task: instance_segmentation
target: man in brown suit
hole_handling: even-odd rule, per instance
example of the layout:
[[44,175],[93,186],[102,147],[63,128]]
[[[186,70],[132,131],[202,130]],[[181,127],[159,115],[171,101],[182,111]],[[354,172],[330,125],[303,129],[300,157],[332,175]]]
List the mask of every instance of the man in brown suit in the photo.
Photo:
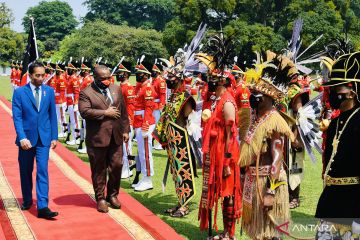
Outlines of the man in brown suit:
[[[121,205],[117,197],[119,192],[122,167],[122,151],[123,141],[127,142],[129,138],[128,134],[130,131],[128,116],[126,108],[120,87],[112,84],[110,84],[111,74],[109,70],[106,66],[100,65],[94,69],[94,82],[89,86],[80,92],[79,107],[80,114],[86,120],[86,137],[85,141],[90,162],[94,190],[97,203],[97,210],[104,213],[108,212],[108,201],[113,208],[119,209]],[[106,184],[107,174],[107,169],[109,174],[107,183]],[[107,189],[105,196],[105,184]]]

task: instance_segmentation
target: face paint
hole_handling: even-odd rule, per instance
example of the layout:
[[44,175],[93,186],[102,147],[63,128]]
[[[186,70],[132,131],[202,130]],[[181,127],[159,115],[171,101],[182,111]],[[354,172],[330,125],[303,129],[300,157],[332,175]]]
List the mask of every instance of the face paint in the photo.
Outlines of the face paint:
[[282,144],[282,140],[277,139],[276,141],[275,139],[272,147],[272,151],[273,151],[275,156],[272,158],[276,160],[272,163],[271,171],[271,174],[275,174],[277,171],[277,167],[276,165],[279,159],[279,151],[277,151],[277,145],[281,145]]

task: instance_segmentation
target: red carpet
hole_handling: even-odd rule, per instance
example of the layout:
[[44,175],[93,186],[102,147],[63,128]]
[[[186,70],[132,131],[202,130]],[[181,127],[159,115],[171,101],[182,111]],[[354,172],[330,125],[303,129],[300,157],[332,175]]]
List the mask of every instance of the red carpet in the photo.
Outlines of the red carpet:
[[3,204],[1,197],[0,198],[0,239],[15,240],[17,239],[15,234],[12,228]]
[[[96,204],[86,193],[67,177],[63,173],[53,162],[49,160],[50,193],[49,200],[49,206],[52,210],[59,211],[59,215],[56,220],[52,221],[41,220],[36,217],[36,208],[34,205],[30,211],[24,211],[23,213],[32,231],[37,239],[133,239],[133,236],[117,222],[107,214],[101,214],[96,211]],[[3,169],[5,176],[19,203],[22,203],[19,172],[17,158],[17,148],[14,143],[15,139],[15,132],[11,117],[0,105],[0,119],[2,119],[0,127],[0,163]],[[174,230],[129,195],[121,191],[120,198],[123,212],[138,223],[144,229],[155,239],[182,239]],[[90,182],[90,167],[63,146],[59,145],[54,151],[79,175]],[[9,239],[14,236],[9,226],[9,221],[0,221],[2,229],[0,232],[0,240],[2,235]],[[1,101],[11,108],[11,104],[2,97],[0,97]],[[4,210],[0,206],[0,216],[3,220]],[[33,194],[34,202],[36,197],[35,189],[34,187]]]

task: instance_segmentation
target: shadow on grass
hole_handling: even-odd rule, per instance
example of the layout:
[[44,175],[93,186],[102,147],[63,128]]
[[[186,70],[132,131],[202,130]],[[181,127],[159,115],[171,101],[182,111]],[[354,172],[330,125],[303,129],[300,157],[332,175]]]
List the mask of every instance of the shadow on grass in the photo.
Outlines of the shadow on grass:
[[[184,218],[193,218],[194,216],[187,215],[183,218],[173,218],[163,212],[167,209],[176,206],[177,200],[175,194],[167,194],[157,193],[151,196],[151,192],[136,192],[129,190],[128,193],[138,201],[163,220],[173,228],[180,234],[189,239],[205,239],[208,234],[205,232],[201,232],[199,228],[197,220],[189,222],[184,221]],[[191,215],[197,215],[198,208],[198,204],[194,202],[190,202],[189,206],[191,211]],[[122,188],[129,189],[131,188],[131,184],[127,181],[121,184]]]

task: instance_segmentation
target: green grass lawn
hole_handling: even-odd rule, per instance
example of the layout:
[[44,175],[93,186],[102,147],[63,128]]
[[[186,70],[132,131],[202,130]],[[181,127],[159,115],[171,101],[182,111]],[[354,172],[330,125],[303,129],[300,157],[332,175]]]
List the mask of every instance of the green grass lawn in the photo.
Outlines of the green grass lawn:
[[[174,186],[170,175],[168,178],[167,187],[163,194],[161,184],[166,163],[167,157],[165,151],[158,151],[154,150],[153,152],[155,175],[153,178],[154,189],[150,191],[139,193],[132,190],[130,181],[126,180],[122,181],[121,187],[132,196],[148,208],[172,227],[181,235],[188,239],[206,239],[207,232],[200,232],[197,218],[198,210],[198,205],[201,193],[201,182],[202,178],[201,171],[198,170],[199,177],[196,181],[196,189],[197,193],[194,199],[190,205],[191,213],[185,217],[180,219],[172,218],[164,214],[163,211],[168,208],[172,207],[177,203]],[[309,158],[305,163],[305,178],[301,186],[300,198],[301,206],[291,212],[293,222],[301,224],[312,224],[316,222],[313,216],[315,212],[317,203],[322,190],[321,170],[322,166],[319,154],[317,164],[312,164]],[[0,77],[0,94],[10,100],[12,93],[8,77]],[[66,146],[84,161],[88,163],[88,159],[87,155],[79,154],[76,151],[76,147]],[[303,231],[295,233],[298,236],[314,236],[314,232],[307,232]],[[240,236],[240,225],[237,225],[237,239],[249,239],[244,235]],[[218,222],[220,232],[222,228],[221,212],[219,213]],[[137,151],[135,143],[134,154]]]

